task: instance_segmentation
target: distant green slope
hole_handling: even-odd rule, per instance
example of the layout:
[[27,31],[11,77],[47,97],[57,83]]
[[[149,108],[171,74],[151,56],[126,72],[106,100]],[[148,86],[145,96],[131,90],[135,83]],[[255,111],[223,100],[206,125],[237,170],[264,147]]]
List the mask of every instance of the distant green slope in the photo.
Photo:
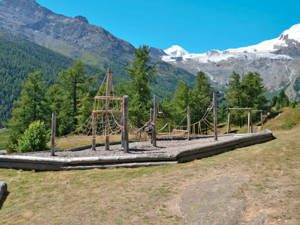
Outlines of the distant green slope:
[[[10,118],[13,101],[17,99],[20,95],[23,80],[28,76],[28,74],[36,71],[40,71],[47,87],[54,83],[60,71],[73,65],[74,60],[73,59],[54,52],[31,42],[7,33],[1,32],[0,39],[0,128],[1,126],[1,121],[5,121]],[[100,72],[100,70],[95,67],[88,66],[88,73],[92,75]]]
[[[129,79],[123,67],[129,65],[128,60],[112,58],[105,59],[86,51],[83,55],[73,58],[61,54],[12,34],[0,30],[0,127],[2,127],[1,122],[6,120],[11,117],[11,110],[13,106],[13,101],[19,98],[22,87],[22,83],[29,73],[40,71],[47,87],[55,83],[59,72],[71,66],[79,58],[85,62],[89,75],[94,75],[102,71],[103,75],[109,66],[113,69],[114,77],[114,83],[122,82],[123,78]],[[184,70],[171,65],[151,56],[151,63],[157,66],[158,72],[156,75],[156,83],[152,85],[153,94],[157,95],[159,100],[162,100],[166,94],[173,95],[176,89],[179,79],[185,82],[191,87],[193,87],[194,75],[190,74]],[[102,75],[95,87],[101,83]]]

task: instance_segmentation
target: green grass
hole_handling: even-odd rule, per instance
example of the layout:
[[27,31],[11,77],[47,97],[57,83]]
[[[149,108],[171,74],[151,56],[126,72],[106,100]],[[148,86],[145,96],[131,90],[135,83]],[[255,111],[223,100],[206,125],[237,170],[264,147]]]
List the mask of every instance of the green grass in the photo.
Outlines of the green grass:
[[5,147],[8,141],[9,137],[9,131],[7,130],[0,130],[0,150],[1,150],[5,149]]
[[[289,224],[296,224],[300,219],[300,204],[298,200],[300,196],[300,178],[299,174],[300,156],[300,148],[298,142],[300,129],[300,125],[296,125],[288,130],[277,129],[275,133],[276,139],[266,143],[238,149],[215,156],[183,164],[147,167],[98,170],[47,172],[26,171],[9,169],[0,169],[0,179],[7,182],[9,194],[5,196],[5,200],[0,211],[1,223],[6,224],[178,224],[181,217],[178,207],[181,201],[182,194],[189,186],[208,179],[216,179],[223,176],[236,176],[240,174],[248,176],[248,180],[240,189],[241,197],[245,198],[247,202],[245,216],[248,221],[262,210],[269,220],[269,224],[279,224],[278,219],[283,222],[287,220]],[[293,112],[288,109],[284,109],[283,113],[277,120],[282,116],[280,122],[285,123],[288,119],[288,115]],[[270,127],[274,121],[270,120],[264,127]]]

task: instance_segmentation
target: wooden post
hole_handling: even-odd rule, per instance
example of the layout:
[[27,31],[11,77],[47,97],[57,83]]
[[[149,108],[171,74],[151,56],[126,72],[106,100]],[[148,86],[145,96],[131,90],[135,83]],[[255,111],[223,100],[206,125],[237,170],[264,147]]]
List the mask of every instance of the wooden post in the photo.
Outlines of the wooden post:
[[[109,109],[109,107],[110,99],[106,98],[106,106],[105,111],[106,109],[105,118],[105,150],[109,150],[109,113],[107,112]],[[112,69],[110,68],[109,67],[106,74],[107,74],[106,92],[106,96],[110,96],[111,87],[111,83]]]
[[190,123],[191,123],[190,120],[190,108],[188,105],[187,112],[187,126],[188,136],[188,140],[190,140],[190,129],[191,131],[190,126],[191,126]]
[[93,135],[92,139],[93,137],[92,142],[92,150],[96,150],[96,128],[97,130],[96,125],[96,119],[97,115],[98,114],[94,113],[92,115],[92,137]]
[[199,122],[199,128],[198,128],[200,132],[201,136],[202,135],[201,122]]
[[196,134],[195,128],[195,124],[193,124],[193,129],[192,134],[196,135],[194,134]]
[[228,123],[227,130],[227,134],[229,134],[230,130],[230,109],[227,108],[228,118]]
[[[153,110],[154,109],[150,108],[150,122],[151,124],[154,123],[153,120]],[[153,135],[152,133],[150,140],[150,144],[154,143],[153,142]]]
[[128,130],[128,97],[126,94],[124,97],[124,115],[123,124],[124,140],[124,152],[127,153],[129,149],[129,145]]
[[55,139],[56,123],[56,112],[53,112],[52,115],[52,125],[51,129],[52,127],[51,132],[51,156],[55,156]]
[[216,141],[218,140],[217,133],[217,98],[216,93],[213,93],[213,102],[214,118],[214,140]]
[[154,128],[152,133],[153,145],[154,146],[156,146],[156,132],[157,116],[157,98],[158,97],[154,96],[154,108],[153,119],[153,123],[156,125],[153,125],[153,129]]
[[253,129],[252,116],[252,108],[250,108],[250,133],[253,133]]
[[263,126],[263,111],[261,111],[261,126]]
[[248,110],[248,133],[250,133],[250,107]]

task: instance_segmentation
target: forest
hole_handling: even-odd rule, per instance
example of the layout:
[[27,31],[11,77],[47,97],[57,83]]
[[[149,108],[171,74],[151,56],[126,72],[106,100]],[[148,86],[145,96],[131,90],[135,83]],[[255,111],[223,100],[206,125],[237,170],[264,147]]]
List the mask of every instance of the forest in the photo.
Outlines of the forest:
[[[2,107],[9,107],[4,104],[15,99],[17,95],[6,96],[9,91],[4,88],[19,79],[15,86],[15,90],[21,89],[20,98],[14,101],[10,120],[3,121],[3,125],[9,128],[10,136],[7,148],[10,152],[26,148],[24,138],[29,131],[33,132],[37,130],[43,132],[42,137],[46,137],[40,149],[45,149],[48,138],[47,133],[51,126],[51,112],[57,112],[57,137],[69,134],[84,123],[90,116],[93,109],[94,98],[99,88],[99,84],[103,78],[103,72],[96,74],[94,67],[88,67],[80,60],[75,62],[65,57],[57,59],[52,64],[57,65],[56,69],[58,74],[52,73],[52,77],[45,76],[51,71],[50,66],[38,67],[37,59],[23,49],[18,49],[16,43],[6,42],[16,52],[10,56],[12,60],[17,56],[16,60],[24,59],[24,64],[20,63],[19,67],[13,67],[8,61],[6,65],[13,72],[22,76],[12,77],[8,76],[2,87],[1,93],[4,97],[1,103]],[[268,102],[264,94],[267,90],[263,86],[263,81],[258,72],[250,72],[242,77],[233,71],[227,88],[224,93],[216,90],[211,84],[204,72],[200,71],[196,75],[193,88],[183,81],[179,81],[173,97],[166,94],[158,106],[163,117],[159,118],[157,126],[163,126],[166,120],[173,125],[179,124],[186,115],[188,105],[191,109],[191,123],[199,121],[208,109],[212,101],[212,96],[214,92],[218,94],[218,119],[220,124],[225,121],[227,114],[226,107],[244,107],[268,111]],[[157,69],[155,65],[148,63],[150,59],[148,46],[143,45],[134,51],[135,57],[127,67],[122,67],[128,76],[128,80],[124,79],[120,82],[115,81],[115,95],[129,95],[129,118],[131,123],[140,128],[149,118],[149,110],[152,106],[153,89],[150,87],[157,82],[155,74]],[[277,107],[289,106],[289,101],[282,90],[279,96],[273,97],[272,104]],[[232,113],[232,123],[241,126],[246,115],[242,111]],[[26,75],[26,71],[32,69],[26,60],[37,66],[37,71]],[[55,60],[55,57],[50,56],[43,61]],[[62,68],[60,62],[65,62],[67,69]],[[45,54],[37,49],[36,56]],[[8,113],[3,119],[10,118]],[[2,44],[7,40],[2,39]],[[97,75],[91,76],[93,72]],[[21,82],[23,76],[26,78]],[[182,121],[185,126],[186,121]]]

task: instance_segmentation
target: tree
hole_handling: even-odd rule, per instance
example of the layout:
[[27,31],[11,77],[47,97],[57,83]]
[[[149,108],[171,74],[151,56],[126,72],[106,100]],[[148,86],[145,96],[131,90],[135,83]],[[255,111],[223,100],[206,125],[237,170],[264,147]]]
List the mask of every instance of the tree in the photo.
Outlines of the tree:
[[150,106],[151,88],[148,86],[155,81],[154,76],[156,72],[156,65],[148,65],[149,57],[150,50],[148,46],[144,45],[134,50],[135,58],[131,61],[129,66],[124,68],[128,75],[131,80],[128,82],[124,81],[126,84],[125,91],[130,98],[129,105],[129,115],[132,120],[135,120],[138,127],[141,127],[141,121],[144,120],[144,121],[148,119],[148,113]]
[[[242,99],[241,92],[242,94],[240,79],[240,75],[237,73],[236,73],[233,71],[232,75],[229,77],[230,79],[227,90],[225,91],[226,95],[226,100],[230,101],[229,102],[228,107],[231,108],[241,108],[242,106]],[[239,124],[241,127],[242,123],[241,120],[244,115],[245,114],[241,111],[233,111],[231,115],[231,120],[233,124]]]
[[72,112],[73,124],[74,128],[78,123],[78,119],[77,119],[79,115],[78,110],[78,105],[82,95],[86,93],[88,89],[90,84],[100,75],[98,74],[89,78],[87,76],[87,72],[85,68],[84,63],[80,60],[78,60],[73,66],[66,70],[63,70],[60,74],[59,72],[59,77],[58,79],[60,83],[61,83],[63,88],[65,88],[68,98],[71,102],[72,106]]
[[37,72],[29,74],[28,79],[25,79],[21,93],[20,100],[14,102],[15,106],[12,112],[12,118],[8,120],[8,122],[3,124],[9,128],[11,133],[8,145],[7,147],[9,151],[13,151],[18,144],[18,140],[20,137],[29,126],[33,122],[38,120],[45,121],[46,117],[46,112],[48,112],[47,105],[45,101],[45,91],[44,82],[41,76],[40,72]]
[[65,135],[71,132],[72,127],[73,123],[72,111],[72,107],[71,103],[68,98],[66,91],[62,87],[57,84],[54,84],[47,90],[46,95],[46,99],[48,103],[50,110],[49,115],[51,115],[51,112],[57,112],[56,123],[57,136]]
[[[263,85],[263,81],[259,73],[255,72],[250,72],[244,76],[240,83],[240,75],[234,72],[230,77],[230,81],[227,90],[225,91],[226,95],[226,99],[230,101],[228,105],[231,108],[252,108],[258,110],[265,110],[266,108],[267,98],[263,95],[266,89]],[[234,124],[238,124],[242,125],[242,118],[245,118],[247,116],[247,112],[243,111],[232,111],[232,121]]]
[[208,77],[206,76],[204,72],[200,71],[201,72],[198,72],[196,77],[195,80],[195,86],[192,92],[194,100],[194,101],[189,104],[195,103],[193,108],[194,113],[191,114],[198,115],[198,116],[197,120],[201,119],[207,108],[212,101],[213,89],[210,84]]
[[46,131],[45,125],[44,123],[39,121],[34,121],[36,122],[31,123],[29,127],[25,132],[23,136],[19,139],[18,144],[17,151],[21,153],[38,151],[42,151],[47,149],[47,142],[50,141],[50,133]]
[[174,97],[172,101],[173,105],[173,112],[172,114],[175,121],[175,123],[177,123],[181,121],[185,116],[187,113],[187,107],[192,105],[193,99],[192,91],[186,83],[182,81],[179,81],[175,92]]

